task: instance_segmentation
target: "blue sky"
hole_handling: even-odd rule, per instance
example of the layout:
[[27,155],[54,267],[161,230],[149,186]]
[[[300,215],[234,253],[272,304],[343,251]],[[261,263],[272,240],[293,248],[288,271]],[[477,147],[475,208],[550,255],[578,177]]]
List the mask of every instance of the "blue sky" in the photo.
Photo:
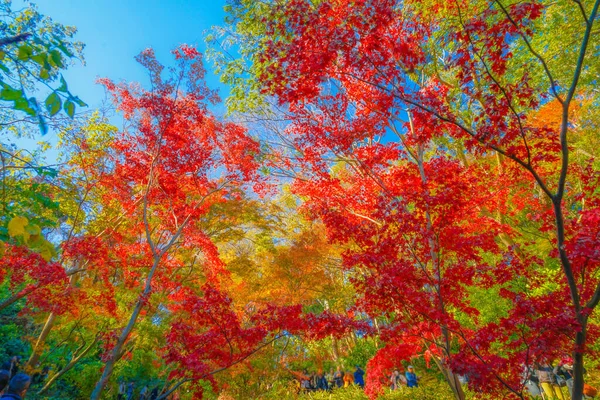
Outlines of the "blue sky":
[[[95,83],[96,77],[107,77],[117,81],[121,80],[146,82],[146,75],[143,68],[135,62],[134,57],[142,50],[149,47],[154,48],[160,61],[167,63],[172,60],[169,51],[178,45],[184,43],[195,45],[201,50],[205,48],[203,36],[212,26],[223,24],[225,0],[33,0],[40,12],[65,25],[74,25],[79,29],[75,39],[87,44],[84,52],[86,64],[84,67],[78,62],[63,73],[71,91],[89,104],[91,108],[97,107],[105,97],[104,89]],[[207,77],[210,88],[218,88],[223,96],[223,89],[214,73],[210,72]],[[14,1],[14,7],[18,6],[18,1]],[[206,63],[206,67],[210,70],[210,63]]]

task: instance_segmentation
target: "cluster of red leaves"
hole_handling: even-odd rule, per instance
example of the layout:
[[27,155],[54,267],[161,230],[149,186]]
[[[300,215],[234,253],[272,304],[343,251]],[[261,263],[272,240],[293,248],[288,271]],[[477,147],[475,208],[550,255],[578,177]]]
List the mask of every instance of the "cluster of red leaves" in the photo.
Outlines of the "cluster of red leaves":
[[[141,318],[157,314],[166,333],[166,343],[156,353],[174,367],[169,379],[183,381],[209,380],[214,385],[213,373],[243,362],[263,346],[283,335],[303,335],[310,339],[319,339],[333,334],[339,337],[355,329],[367,332],[369,327],[327,312],[317,315],[303,313],[300,306],[265,306],[259,310],[234,304],[221,283],[229,276],[209,231],[205,231],[207,215],[229,200],[236,199],[241,190],[265,186],[258,172],[259,145],[242,126],[219,120],[208,111],[206,101],[217,101],[216,94],[205,86],[201,54],[187,45],[174,50],[177,67],[170,70],[172,78],[164,79],[164,68],[155,58],[151,50],[144,51],[137,59],[149,72],[153,90],[146,90],[137,85],[117,84],[105,79],[101,81],[128,122],[128,128],[118,133],[103,155],[105,162],[87,163],[84,156],[74,160],[72,167],[84,170],[99,198],[105,220],[99,231],[91,231],[69,241],[63,248],[65,260],[73,267],[85,270],[78,284],[88,291],[99,316],[116,321],[101,339],[104,361],[109,363],[134,305],[142,304]],[[202,396],[202,385],[192,384],[197,396]],[[253,310],[247,315],[239,309]]]
[[[302,306],[277,306],[267,305],[243,319],[235,309],[231,298],[214,286],[207,284],[198,291],[183,288],[171,296],[172,304],[170,311],[177,316],[166,338],[168,342],[163,350],[169,363],[176,363],[179,367],[171,374],[171,378],[199,380],[208,379],[216,389],[217,382],[211,377],[216,372],[242,362],[269,343],[287,335],[300,335],[309,340],[317,340],[330,336],[341,337],[353,331],[360,330],[366,333],[371,330],[370,326],[355,321],[349,318],[325,312],[318,315],[311,313],[302,313]],[[197,386],[196,396],[201,396],[202,388]]]
[[5,252],[3,256],[0,271],[0,281],[8,280],[10,290],[12,294],[11,299],[27,298],[27,307],[46,312],[53,312],[60,314],[64,312],[69,304],[65,290],[68,279],[64,269],[58,263],[44,260],[41,255],[23,246],[5,244]]
[[[353,281],[362,297],[358,305],[373,318],[383,314],[393,321],[389,341],[401,345],[412,325],[423,326],[422,335],[441,341],[439,326],[450,332],[454,348],[441,355],[444,366],[471,377],[472,384],[485,391],[522,391],[521,370],[535,358],[561,358],[572,350],[572,332],[578,329],[566,280],[561,277],[552,288],[543,272],[559,256],[556,251],[543,260],[527,253],[537,242],[526,233],[528,228],[550,237],[556,228],[555,216],[546,198],[532,193],[536,183],[530,171],[537,171],[536,179],[551,182],[558,177],[561,149],[556,126],[540,123],[534,116],[550,94],[535,88],[529,74],[508,74],[513,42],[533,34],[533,22],[542,15],[543,5],[535,0],[506,6],[458,2],[433,5],[426,14],[392,0],[323,2],[316,5],[307,0],[291,0],[275,6],[277,14],[285,17],[266,22],[270,37],[258,58],[267,66],[261,79],[265,93],[274,94],[281,104],[287,104],[292,123],[286,132],[303,153],[299,163],[305,178],[294,183],[293,190],[307,200],[303,207],[306,214],[325,223],[330,241],[351,245],[344,256],[344,267],[357,272]],[[566,246],[583,300],[591,298],[598,285],[599,216],[597,188],[598,173],[575,166],[569,170],[571,179],[582,183],[582,188],[569,186]],[[491,323],[483,323],[479,310],[471,304],[469,287],[495,289],[509,305],[506,315]],[[432,66],[429,38],[435,37],[437,48],[444,48],[444,73],[452,73],[456,79],[449,85],[438,73],[416,82],[414,71]],[[462,142],[478,162],[466,162],[434,140]],[[404,128],[399,144],[366,142],[381,135],[388,138],[398,125]],[[453,29],[451,34],[440,34],[439,29],[448,29],[448,15],[453,15],[463,29]],[[477,104],[466,121],[460,109],[466,101]],[[331,160],[346,160],[345,169],[331,169]],[[490,149],[503,154],[496,159],[490,156]],[[474,323],[466,326],[460,320],[466,316]],[[424,149],[432,153],[423,158]]]

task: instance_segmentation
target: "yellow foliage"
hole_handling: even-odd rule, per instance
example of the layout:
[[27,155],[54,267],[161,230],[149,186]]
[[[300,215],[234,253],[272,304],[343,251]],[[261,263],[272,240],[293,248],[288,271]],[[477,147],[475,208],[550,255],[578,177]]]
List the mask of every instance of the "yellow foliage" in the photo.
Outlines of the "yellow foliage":
[[56,253],[54,248],[51,243],[45,240],[44,241],[43,245],[38,248],[39,252],[39,253],[44,260],[49,261],[52,259],[52,258]]
[[25,241],[29,240],[29,234],[25,228],[29,222],[27,218],[19,216],[15,216],[8,224],[8,230],[9,236],[14,237],[22,236]]
[[[56,251],[53,245],[42,236],[41,228],[38,225],[30,224],[27,218],[20,216],[12,218],[8,225],[8,232],[10,237],[17,238],[21,238],[23,242],[31,249],[37,252],[47,261],[48,261],[57,255]],[[0,251],[0,258],[4,253],[4,246],[2,243]]]

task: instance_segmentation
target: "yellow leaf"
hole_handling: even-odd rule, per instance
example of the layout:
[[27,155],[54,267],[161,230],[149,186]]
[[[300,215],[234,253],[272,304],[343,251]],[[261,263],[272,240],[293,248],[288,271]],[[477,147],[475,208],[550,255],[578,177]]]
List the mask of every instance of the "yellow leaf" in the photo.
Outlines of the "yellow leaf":
[[28,219],[20,216],[15,216],[8,224],[8,232],[11,237],[22,236],[24,237],[25,241],[27,241],[30,235],[26,232],[25,227],[28,223]]
[[45,247],[41,248],[39,253],[44,260],[46,261],[50,261],[53,255],[51,249],[48,248],[48,247]]
[[53,245],[48,241],[42,238],[42,242],[41,243],[38,247],[38,251],[39,253],[46,261],[50,261],[53,257],[57,255],[56,251]]

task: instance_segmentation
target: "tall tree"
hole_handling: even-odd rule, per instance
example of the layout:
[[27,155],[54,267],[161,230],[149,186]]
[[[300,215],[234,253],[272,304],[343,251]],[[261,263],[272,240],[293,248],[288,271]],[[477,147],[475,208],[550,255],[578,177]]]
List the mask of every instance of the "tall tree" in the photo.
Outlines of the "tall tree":
[[[600,2],[440,2],[354,1],[316,2],[295,0],[254,5],[244,1],[231,4],[242,33],[256,41],[244,53],[253,73],[250,88],[274,96],[293,122],[288,131],[300,152],[301,163],[311,171],[311,182],[298,181],[296,189],[310,199],[307,206],[329,226],[333,240],[358,241],[358,249],[350,251],[346,265],[363,275],[357,282],[365,294],[366,308],[400,315],[399,304],[410,306],[404,311],[413,321],[415,313],[427,319],[443,355],[441,364],[457,398],[463,398],[452,371],[494,378],[485,390],[505,389],[522,397],[522,384],[509,373],[532,363],[532,357],[552,358],[557,350],[572,352],[575,377],[573,399],[582,398],[583,361],[589,334],[595,331],[588,319],[600,299],[600,286],[595,276],[597,236],[584,221],[597,215],[595,192],[589,189],[598,178],[593,157],[569,158],[574,105],[581,99],[595,96],[591,86],[597,73],[599,40],[593,33]],[[509,310],[499,323],[467,324],[463,317],[476,318],[478,313],[468,299],[468,286],[492,286]],[[559,125],[534,123],[533,116],[550,101],[557,101],[561,109]],[[332,159],[344,160],[350,177],[331,175],[328,163]],[[551,230],[553,248],[518,245],[525,237],[543,243]],[[539,235],[533,239],[515,216],[527,214]],[[264,37],[248,28],[257,17],[266,24]],[[547,273],[558,277],[552,286],[539,277]],[[378,284],[388,288],[385,296],[374,290]],[[404,303],[393,300],[409,288]],[[482,346],[486,340],[503,346]],[[565,345],[573,330],[578,333]],[[454,355],[454,339],[460,350]]]
[[122,277],[137,294],[130,314],[110,345],[102,375],[90,398],[99,398],[152,293],[170,282],[168,277],[186,262],[180,257],[187,252],[200,252],[205,260],[203,275],[196,278],[214,281],[223,270],[215,246],[199,226],[199,222],[213,204],[227,201],[240,186],[257,182],[255,155],[258,154],[258,144],[249,137],[241,127],[219,121],[208,112],[206,103],[218,101],[218,96],[203,83],[205,73],[200,53],[187,45],[173,51],[177,66],[169,69],[169,76],[163,79],[163,67],[149,50],[142,52],[136,59],[148,70],[152,86],[149,91],[133,85],[115,84],[107,79],[102,81],[112,95],[119,109],[130,123],[130,128],[120,133],[112,148],[110,171],[91,164],[89,173],[97,176],[97,184],[104,189],[106,204],[122,213],[129,238],[125,243],[121,229],[110,229],[100,238],[129,261],[120,264]]

